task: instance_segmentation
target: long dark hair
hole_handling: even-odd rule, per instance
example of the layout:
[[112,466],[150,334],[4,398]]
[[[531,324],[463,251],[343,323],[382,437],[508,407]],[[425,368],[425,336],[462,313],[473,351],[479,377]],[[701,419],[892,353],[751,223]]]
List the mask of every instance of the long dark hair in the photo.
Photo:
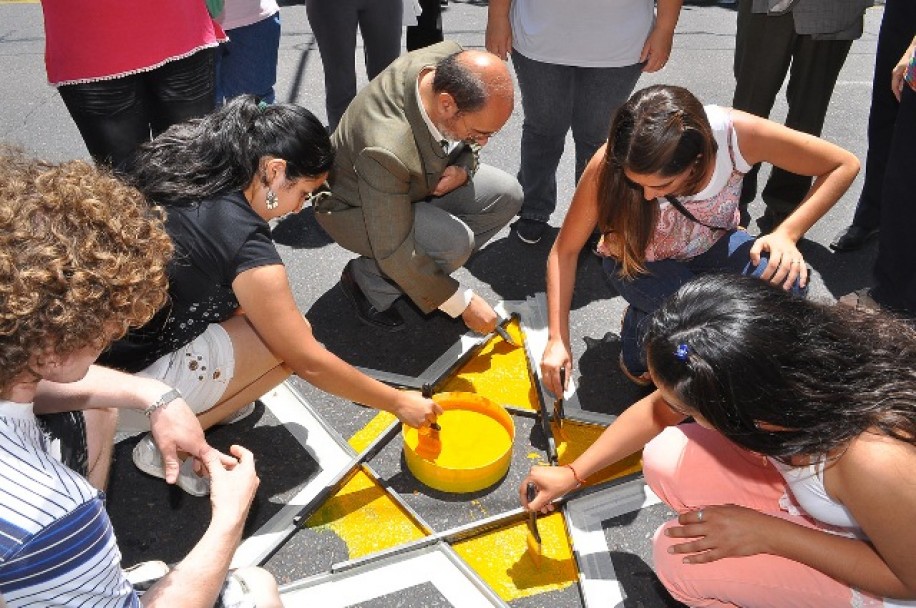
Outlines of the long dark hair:
[[152,141],[142,146],[128,172],[128,180],[150,200],[162,205],[182,205],[212,196],[245,188],[255,178],[263,157],[276,157],[286,161],[286,177],[291,180],[301,177],[315,177],[328,171],[333,163],[333,152],[327,130],[308,109],[292,104],[261,105],[253,95],[243,95],[232,100],[223,107],[204,117],[174,125]]
[[[685,285],[652,315],[646,338],[647,355],[655,380],[674,392],[683,402],[731,440],[748,449],[786,461],[794,455],[820,456],[847,445],[854,437],[871,430],[916,446],[916,332],[901,321],[882,315],[869,315],[845,307],[797,299],[781,289],[755,278],[732,275],[706,275]],[[780,430],[760,429],[758,423],[776,425]]]
[[703,106],[693,94],[681,87],[666,85],[655,85],[637,91],[614,115],[610,129],[604,164],[599,174],[599,211],[598,226],[602,233],[615,232],[621,245],[620,276],[631,278],[644,271],[645,253],[658,220],[658,205],[644,201],[643,192],[626,178],[624,169],[641,174],[659,174],[674,177],[692,166],[697,167],[685,185],[686,192],[697,192],[705,172],[698,161],[713,162],[717,146]]

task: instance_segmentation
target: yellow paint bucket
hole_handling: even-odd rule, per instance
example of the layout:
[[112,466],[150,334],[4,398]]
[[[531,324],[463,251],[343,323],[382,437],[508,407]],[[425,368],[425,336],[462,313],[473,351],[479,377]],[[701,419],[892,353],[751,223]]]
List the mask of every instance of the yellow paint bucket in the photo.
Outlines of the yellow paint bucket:
[[441,449],[432,457],[417,449],[420,438],[416,429],[403,424],[404,454],[407,467],[415,477],[428,486],[444,492],[462,493],[477,491],[493,485],[505,475],[510,465],[515,431],[513,420],[503,407],[484,397],[472,393],[458,392],[446,392],[434,395],[433,399],[443,408],[443,414],[439,416]]

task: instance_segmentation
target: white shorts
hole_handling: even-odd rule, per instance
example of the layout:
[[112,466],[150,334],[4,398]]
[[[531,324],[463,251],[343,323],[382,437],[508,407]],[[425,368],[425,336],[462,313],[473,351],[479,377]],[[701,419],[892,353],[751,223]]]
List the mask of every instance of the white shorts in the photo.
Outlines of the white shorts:
[[[235,362],[233,345],[227,331],[220,324],[210,324],[205,332],[183,347],[162,357],[135,375],[157,379],[180,391],[184,399],[196,414],[210,409],[220,401],[234,375]],[[121,414],[118,426],[119,431],[130,433],[149,430],[149,421],[140,411],[124,410]]]

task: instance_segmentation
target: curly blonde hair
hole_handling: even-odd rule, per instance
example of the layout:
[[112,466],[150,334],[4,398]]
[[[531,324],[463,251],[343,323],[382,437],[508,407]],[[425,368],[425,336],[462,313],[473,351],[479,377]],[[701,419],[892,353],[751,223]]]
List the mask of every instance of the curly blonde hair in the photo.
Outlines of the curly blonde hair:
[[88,346],[102,347],[125,333],[128,328],[144,324],[165,302],[167,295],[167,266],[174,248],[165,230],[162,210],[149,205],[137,190],[118,181],[114,176],[81,160],[54,164],[30,158],[17,149],[0,145],[0,388],[4,389],[28,367],[30,357],[48,349],[64,355]]

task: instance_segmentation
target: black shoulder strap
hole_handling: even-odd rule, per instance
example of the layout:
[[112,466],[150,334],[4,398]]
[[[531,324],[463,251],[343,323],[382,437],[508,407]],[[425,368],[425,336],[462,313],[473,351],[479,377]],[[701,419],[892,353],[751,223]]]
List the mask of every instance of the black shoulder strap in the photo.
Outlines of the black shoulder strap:
[[691,212],[687,210],[677,198],[671,195],[666,195],[665,198],[674,208],[688,219],[705,227],[716,230],[721,230],[722,228],[699,221]]

